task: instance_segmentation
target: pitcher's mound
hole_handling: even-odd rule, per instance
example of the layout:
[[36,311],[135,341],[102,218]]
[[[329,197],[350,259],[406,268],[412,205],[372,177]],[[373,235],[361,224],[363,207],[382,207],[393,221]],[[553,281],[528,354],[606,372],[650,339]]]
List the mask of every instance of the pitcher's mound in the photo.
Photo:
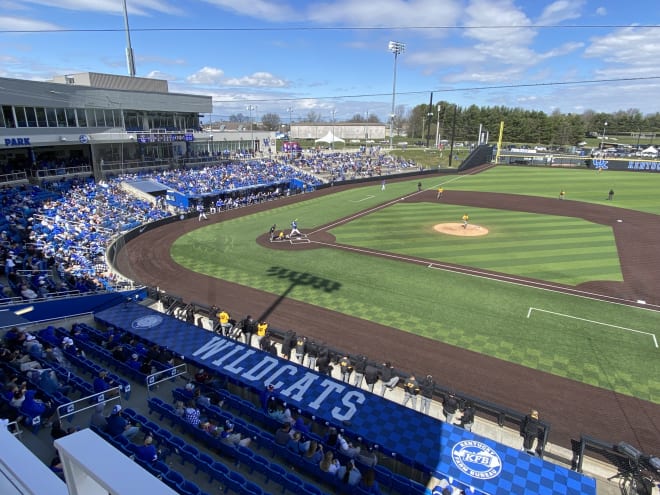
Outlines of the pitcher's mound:
[[434,225],[435,231],[445,234],[459,236],[480,236],[487,235],[490,231],[486,228],[478,225],[468,224],[467,228],[463,228],[463,223],[443,223]]

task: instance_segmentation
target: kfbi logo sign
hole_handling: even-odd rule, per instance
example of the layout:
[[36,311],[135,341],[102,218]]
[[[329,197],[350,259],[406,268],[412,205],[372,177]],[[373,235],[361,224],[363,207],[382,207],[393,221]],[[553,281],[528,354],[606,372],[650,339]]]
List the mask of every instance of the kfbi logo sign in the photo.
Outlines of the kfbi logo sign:
[[491,448],[482,442],[471,440],[464,440],[455,444],[452,450],[451,454],[453,462],[459,469],[473,478],[482,479],[491,479],[498,476],[501,472],[502,468],[502,461],[498,454]]

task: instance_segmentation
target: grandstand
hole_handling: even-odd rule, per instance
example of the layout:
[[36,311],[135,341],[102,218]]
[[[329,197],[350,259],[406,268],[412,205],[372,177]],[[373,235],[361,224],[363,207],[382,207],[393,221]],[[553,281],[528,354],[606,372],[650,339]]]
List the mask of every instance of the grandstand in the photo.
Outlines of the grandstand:
[[[541,425],[536,453],[521,452],[519,435],[510,427],[521,422],[525,414],[470,397],[488,418],[479,418],[472,432],[439,420],[444,390],[436,390],[431,415],[424,415],[401,405],[401,389],[393,389],[386,399],[342,380],[337,365],[328,377],[310,367],[281,358],[285,332],[272,328],[276,356],[218,332],[213,309],[135,285],[115,272],[110,262],[124,239],[140,234],[147,228],[192,217],[197,205],[218,212],[262,204],[298,193],[311,193],[329,181],[369,180],[388,173],[417,173],[415,165],[372,150],[342,154],[303,154],[300,158],[260,156],[257,141],[243,145],[244,137],[227,144],[199,129],[198,113],[210,110],[209,98],[169,94],[158,88],[117,89],[118,82],[94,89],[86,102],[77,84],[17,82],[3,79],[3,106],[9,107],[0,130],[10,144],[0,152],[2,167],[0,261],[3,267],[0,331],[3,335],[3,414],[11,423],[3,435],[2,471],[10,481],[3,493],[67,493],[63,478],[80,493],[219,493],[376,493],[371,485],[348,487],[338,476],[323,471],[292,445],[278,443],[276,434],[289,418],[305,442],[317,442],[345,467],[352,458],[363,479],[374,477],[382,493],[481,493],[606,494],[611,487],[602,479],[619,474],[635,482],[629,454],[586,438],[572,453],[548,444],[549,424]],[[96,412],[110,417],[116,405],[140,431],[131,439],[98,426]],[[203,421],[192,425],[176,406],[194,398]],[[251,445],[230,445],[219,431],[229,424]],[[583,455],[595,447],[617,458],[613,465],[603,465]],[[158,451],[156,462],[141,458],[141,443],[149,435]],[[44,411],[25,406],[27,391],[36,392],[48,403]],[[172,122],[156,123],[152,113],[164,106]],[[351,448],[333,443],[331,428],[340,432]],[[262,402],[269,383],[275,385],[273,400]],[[109,388],[97,389],[102,371]],[[53,377],[58,386],[46,385],[45,377]],[[190,385],[207,401],[191,395]],[[333,349],[334,361],[345,351]],[[57,450],[62,465],[52,462]],[[58,125],[52,133],[50,115]],[[200,369],[210,375],[202,381]]]

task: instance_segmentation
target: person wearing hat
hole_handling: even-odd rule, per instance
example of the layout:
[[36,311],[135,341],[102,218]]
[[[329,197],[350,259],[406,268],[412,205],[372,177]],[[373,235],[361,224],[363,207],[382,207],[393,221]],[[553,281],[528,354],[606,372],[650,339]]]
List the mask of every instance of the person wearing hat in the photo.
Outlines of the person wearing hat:
[[122,406],[118,404],[113,407],[111,414],[107,419],[107,425],[106,429],[107,433],[113,437],[116,437],[122,435],[130,440],[139,432],[139,428],[128,422],[122,415]]
[[446,423],[453,424],[453,420],[456,413],[459,407],[459,403],[452,391],[444,398],[443,405],[443,413],[445,416]]
[[137,353],[133,353],[126,363],[130,368],[136,371],[140,371],[142,364]]
[[421,397],[420,406],[420,412],[428,415],[430,411],[430,407],[433,396],[435,385],[432,375],[427,375],[420,385],[420,393]]
[[252,440],[248,437],[243,438],[241,434],[234,431],[234,424],[228,420],[225,424],[222,432],[220,436],[221,441],[226,444],[235,447],[239,445],[244,447],[248,447]]
[[534,443],[541,431],[541,424],[539,420],[539,414],[537,410],[533,410],[522,420],[520,427],[520,433],[523,438],[523,445],[522,449],[526,451],[531,455],[535,455],[534,447]]

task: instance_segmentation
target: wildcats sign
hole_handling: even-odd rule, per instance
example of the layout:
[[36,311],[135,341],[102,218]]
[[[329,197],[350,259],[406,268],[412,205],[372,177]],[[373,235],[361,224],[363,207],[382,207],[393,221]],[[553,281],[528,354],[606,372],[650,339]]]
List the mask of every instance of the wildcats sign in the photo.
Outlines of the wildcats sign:
[[363,392],[344,385],[330,378],[313,372],[301,366],[290,364],[267,354],[257,351],[239,343],[215,336],[208,342],[197,349],[191,355],[199,361],[207,361],[220,372],[236,375],[239,379],[259,388],[265,384],[273,384],[279,396],[301,408],[327,412],[337,421],[349,421],[358,411],[358,406],[365,403],[366,398]]

